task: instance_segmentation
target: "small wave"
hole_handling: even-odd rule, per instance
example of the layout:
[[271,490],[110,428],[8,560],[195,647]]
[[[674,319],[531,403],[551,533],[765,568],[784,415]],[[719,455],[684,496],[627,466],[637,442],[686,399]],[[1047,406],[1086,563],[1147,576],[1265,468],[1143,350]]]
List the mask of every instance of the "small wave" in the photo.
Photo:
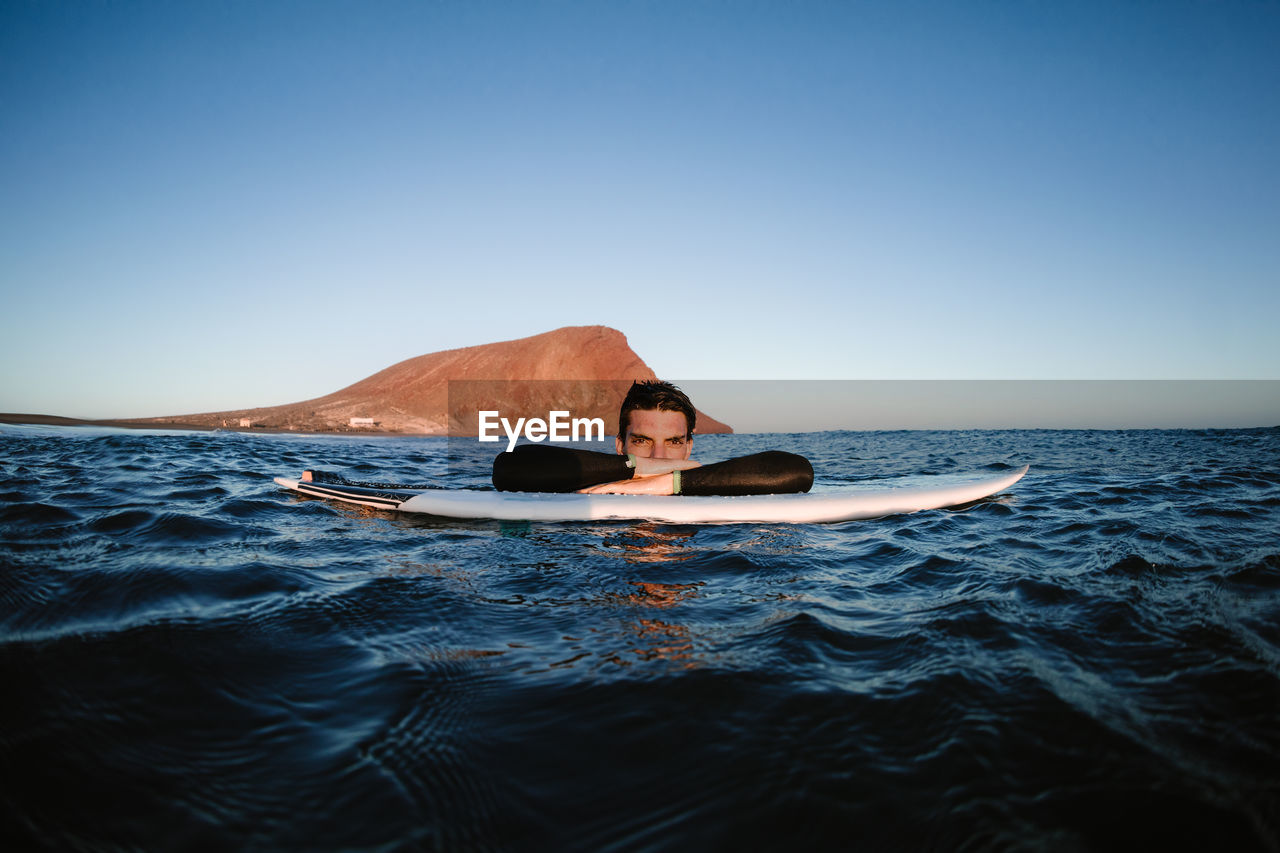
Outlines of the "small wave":
[[97,518],[88,526],[96,532],[134,539],[144,539],[153,543],[176,543],[197,544],[244,537],[246,531],[242,524],[221,519],[174,512],[158,513],[137,509],[121,511]]
[[63,525],[79,521],[81,517],[80,513],[68,507],[38,502],[23,502],[0,504],[0,524],[8,525],[29,535],[33,526],[37,527]]

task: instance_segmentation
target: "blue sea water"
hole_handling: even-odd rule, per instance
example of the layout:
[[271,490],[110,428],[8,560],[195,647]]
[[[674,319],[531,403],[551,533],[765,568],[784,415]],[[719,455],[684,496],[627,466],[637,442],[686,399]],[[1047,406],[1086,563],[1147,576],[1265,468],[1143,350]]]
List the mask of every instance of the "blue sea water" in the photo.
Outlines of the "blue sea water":
[[277,489],[270,477],[318,466],[360,479],[486,485],[486,470],[450,470],[444,440],[125,431],[0,426],[0,846],[7,850],[979,850],[1280,849],[1280,430],[883,432],[699,437],[696,455],[708,461],[776,446],[808,454],[823,485],[934,473],[996,472],[1030,462],[1031,474],[1003,495],[956,509],[829,525],[522,524],[454,521],[340,506]]

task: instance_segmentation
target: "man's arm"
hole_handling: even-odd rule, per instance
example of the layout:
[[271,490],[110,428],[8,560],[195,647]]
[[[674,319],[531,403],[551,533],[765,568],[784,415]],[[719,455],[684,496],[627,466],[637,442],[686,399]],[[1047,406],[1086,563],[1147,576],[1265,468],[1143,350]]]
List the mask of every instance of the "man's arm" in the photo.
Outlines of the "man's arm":
[[[784,494],[810,491],[813,481],[813,469],[808,460],[798,455],[780,451],[768,451],[684,470],[677,475],[666,473],[653,476],[639,476],[580,489],[585,493],[716,495]],[[672,460],[648,460],[656,462]]]
[[635,473],[626,456],[539,444],[518,445],[513,451],[500,453],[493,461],[493,486],[500,491],[554,492],[571,492],[601,483],[630,479]]
[[782,494],[808,492],[813,485],[814,475],[811,463],[804,456],[782,451],[766,451],[751,455],[709,464],[682,474],[679,494],[692,495],[725,495]]

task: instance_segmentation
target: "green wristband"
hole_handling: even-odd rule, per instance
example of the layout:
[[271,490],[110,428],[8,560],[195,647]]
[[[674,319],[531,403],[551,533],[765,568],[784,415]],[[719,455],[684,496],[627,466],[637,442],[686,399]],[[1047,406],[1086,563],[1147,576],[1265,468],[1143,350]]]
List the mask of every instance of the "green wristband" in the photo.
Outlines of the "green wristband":
[[681,492],[682,483],[681,480],[681,469],[677,469],[672,472],[673,480],[673,494],[678,496]]
[[635,469],[637,465],[637,456],[634,454],[628,453],[627,456],[626,466],[631,469]]

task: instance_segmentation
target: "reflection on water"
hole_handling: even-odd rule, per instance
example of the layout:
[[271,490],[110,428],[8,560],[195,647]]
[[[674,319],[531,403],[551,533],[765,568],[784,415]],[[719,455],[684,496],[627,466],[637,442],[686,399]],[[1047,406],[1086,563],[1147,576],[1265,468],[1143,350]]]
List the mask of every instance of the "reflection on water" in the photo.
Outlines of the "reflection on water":
[[601,550],[607,555],[637,564],[678,562],[690,559],[696,555],[696,550],[690,547],[695,537],[695,529],[665,526],[654,522],[630,522],[620,529],[598,528],[601,534]]
[[[699,655],[695,653],[694,635],[689,627],[661,619],[636,615],[635,620],[624,623],[620,640],[630,646],[625,652],[605,656],[613,664],[629,665],[637,658],[647,661],[670,661],[690,669],[697,665]],[[616,598],[618,605],[634,608],[673,609],[695,597],[704,583],[670,584],[640,581],[630,581],[635,593]]]
[[[635,634],[637,645],[629,651],[641,659],[647,661],[661,660],[679,663],[686,668],[693,668],[696,664],[694,652],[694,642],[690,629],[685,626],[673,624],[656,619],[639,619],[636,625]],[[614,656],[609,659],[616,662],[621,662],[620,657]]]
[[627,603],[639,606],[657,607],[662,608],[673,607],[696,595],[696,590],[705,585],[701,583],[679,584],[664,584],[652,582],[632,581],[632,585],[639,589],[639,594],[628,597]]
[[[688,626],[639,615],[624,625],[621,641],[630,645],[626,650],[604,656],[606,661],[627,667],[637,659],[648,661],[667,661],[689,669],[698,665],[693,634]],[[611,556],[619,557],[629,564],[647,566],[684,562],[695,557],[698,551],[692,547],[696,529],[664,526],[656,523],[639,523],[614,536],[605,538],[604,544]],[[631,580],[632,593],[611,597],[617,606],[641,609],[672,609],[696,597],[704,582],[680,583],[664,583],[653,581]]]

